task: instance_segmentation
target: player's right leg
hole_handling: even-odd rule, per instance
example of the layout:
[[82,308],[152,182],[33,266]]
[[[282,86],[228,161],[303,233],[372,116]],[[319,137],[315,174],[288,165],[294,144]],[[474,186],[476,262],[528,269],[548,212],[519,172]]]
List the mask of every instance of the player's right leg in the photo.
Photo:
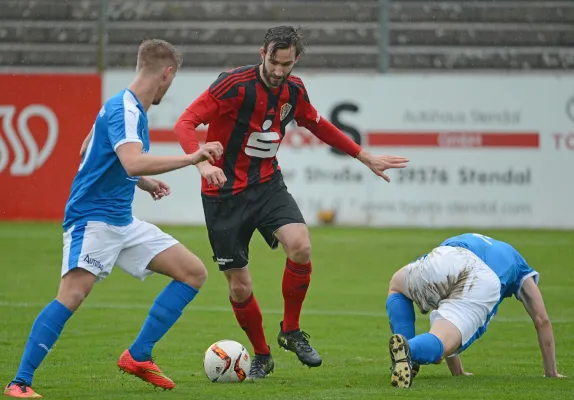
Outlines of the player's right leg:
[[[24,398],[41,398],[31,388],[35,371],[40,365],[57,340],[62,331],[65,324],[90,292],[99,275],[107,276],[114,263],[106,264],[106,260],[115,259],[115,254],[108,252],[102,253],[103,245],[96,240],[98,225],[89,224],[70,228],[64,235],[64,246],[62,268],[62,277],[56,299],[49,303],[38,315],[33,325],[21,359],[19,368],[14,379],[5,389],[4,394],[9,397]],[[112,243],[107,250],[114,250]]]
[[173,278],[159,294],[154,301],[139,333],[130,347],[123,352],[117,363],[120,369],[156,386],[165,389],[174,389],[175,383],[161,371],[152,358],[152,352],[155,346],[181,317],[185,309],[196,297],[207,278],[207,271],[202,261],[174,238],[152,224],[134,218],[132,223],[126,227],[124,248],[118,257],[117,266],[133,276],[142,280],[155,272]]
[[253,221],[253,214],[261,212],[246,201],[247,191],[234,198],[232,203],[226,200],[203,198],[203,204],[206,223],[213,252],[213,260],[218,263],[220,272],[224,272],[227,279],[229,288],[229,299],[237,321],[246,334],[253,348],[254,353],[248,379],[257,379],[264,378],[274,370],[274,364],[264,331],[262,314],[256,298],[253,293],[250,273],[247,267],[249,262],[249,243],[255,229]]
[[[389,284],[389,289],[386,304],[386,309],[389,320],[390,327],[393,334],[400,334],[408,340],[415,336],[415,315],[413,301],[406,295],[405,284],[405,270],[401,267],[393,276]],[[412,378],[416,377],[420,369],[420,364],[412,363]]]
[[251,276],[246,265],[245,267],[229,269],[224,271],[226,277],[229,285],[230,300],[234,313],[239,324],[246,334],[254,350],[254,355],[248,376],[249,379],[257,379],[264,378],[274,370],[274,364],[264,332],[262,314],[260,308],[252,290]]

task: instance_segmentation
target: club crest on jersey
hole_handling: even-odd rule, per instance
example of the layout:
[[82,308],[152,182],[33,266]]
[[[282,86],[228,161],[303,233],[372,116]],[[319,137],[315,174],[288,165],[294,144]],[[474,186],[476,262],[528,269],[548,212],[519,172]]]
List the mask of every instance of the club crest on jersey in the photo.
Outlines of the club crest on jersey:
[[287,116],[288,115],[292,108],[291,104],[287,103],[281,107],[280,114],[280,121],[284,120]]

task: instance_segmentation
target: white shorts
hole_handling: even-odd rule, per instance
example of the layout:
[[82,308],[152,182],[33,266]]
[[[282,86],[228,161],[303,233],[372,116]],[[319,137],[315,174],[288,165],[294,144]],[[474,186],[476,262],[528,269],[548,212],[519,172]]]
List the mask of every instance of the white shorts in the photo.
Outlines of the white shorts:
[[132,222],[126,226],[115,226],[97,221],[93,221],[72,226],[63,235],[64,246],[61,277],[74,268],[82,268],[92,273],[100,280],[108,276],[115,265],[134,277],[143,280],[153,272],[147,269],[148,264],[156,255],[178,243],[173,237],[163,232],[156,226],[138,219],[134,217]]
[[479,258],[469,250],[462,248],[446,246],[442,246],[434,249],[426,256],[410,264],[405,267],[405,286],[407,291],[406,295],[412,299],[423,312],[431,311],[430,317],[431,325],[437,320],[444,319],[455,325],[462,334],[462,346],[459,352],[467,348],[470,344],[484,333],[489,322],[496,311],[500,298],[501,283],[497,275]]

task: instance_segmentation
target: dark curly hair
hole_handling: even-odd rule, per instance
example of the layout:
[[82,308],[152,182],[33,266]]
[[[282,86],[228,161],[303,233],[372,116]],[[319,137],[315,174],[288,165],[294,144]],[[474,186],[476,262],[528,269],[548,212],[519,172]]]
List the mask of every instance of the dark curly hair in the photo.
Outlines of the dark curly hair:
[[270,52],[271,51],[270,57],[273,59],[277,50],[280,49],[287,49],[293,46],[295,47],[296,56],[303,54],[305,49],[306,44],[303,37],[301,28],[295,28],[291,26],[277,26],[269,29],[265,36],[263,44],[264,51],[267,52],[271,44]]

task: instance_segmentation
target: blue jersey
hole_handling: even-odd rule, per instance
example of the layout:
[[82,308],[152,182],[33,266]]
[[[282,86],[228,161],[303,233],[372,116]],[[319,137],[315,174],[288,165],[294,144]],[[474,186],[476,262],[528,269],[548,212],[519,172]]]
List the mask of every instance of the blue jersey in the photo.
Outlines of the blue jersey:
[[476,233],[467,233],[447,239],[440,246],[462,247],[469,250],[479,257],[487,266],[495,272],[501,283],[501,299],[505,297],[510,297],[514,294],[518,298],[521,287],[525,279],[532,276],[538,284],[539,274],[531,268],[517,250],[507,243]]
[[143,107],[134,94],[129,89],[124,89],[106,102],[97,115],[93,130],[93,134],[72,184],[71,191],[65,209],[65,214],[63,226],[66,230],[76,224],[92,221],[99,221],[118,226],[126,226],[132,222],[132,204],[136,185],[140,177],[130,177],[122,165],[115,151],[121,145],[128,142],[137,142],[143,144],[143,153],[149,152],[149,136],[147,116]]

